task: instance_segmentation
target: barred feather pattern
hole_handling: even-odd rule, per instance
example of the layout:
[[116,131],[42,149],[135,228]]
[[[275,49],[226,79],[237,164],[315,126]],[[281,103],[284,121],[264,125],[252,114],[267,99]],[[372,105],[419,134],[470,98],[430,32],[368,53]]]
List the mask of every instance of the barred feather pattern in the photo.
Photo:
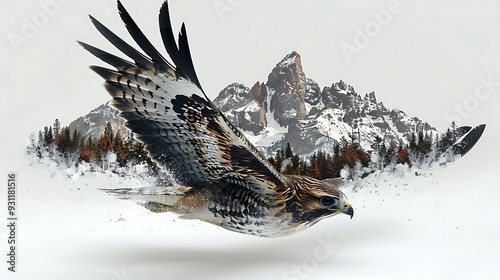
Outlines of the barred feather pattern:
[[[111,105],[119,111],[119,116],[125,120],[125,126],[133,132],[136,139],[144,143],[150,157],[162,167],[170,169],[176,174],[177,181],[187,189],[181,195],[161,192],[162,200],[152,198],[153,194],[148,190],[149,202],[144,206],[153,211],[170,211],[182,214],[184,218],[197,218],[235,231],[262,236],[278,236],[287,235],[309,226],[310,222],[300,218],[302,213],[292,213],[297,209],[308,210],[296,197],[300,190],[308,187],[299,184],[322,184],[319,180],[307,181],[281,175],[270,163],[221,112],[206,96],[197,78],[191,58],[184,24],[182,25],[177,47],[171,27],[167,0],[160,10],[160,30],[165,47],[173,63],[168,62],[151,44],[118,0],[118,11],[129,33],[145,54],[135,49],[90,15],[91,21],[100,33],[113,45],[133,61],[127,60],[85,43],[79,42],[82,47],[115,69],[91,65],[92,70],[105,80],[105,88],[112,98]],[[145,194],[119,189],[113,193],[123,196],[137,198]],[[318,196],[326,193],[320,186]]]

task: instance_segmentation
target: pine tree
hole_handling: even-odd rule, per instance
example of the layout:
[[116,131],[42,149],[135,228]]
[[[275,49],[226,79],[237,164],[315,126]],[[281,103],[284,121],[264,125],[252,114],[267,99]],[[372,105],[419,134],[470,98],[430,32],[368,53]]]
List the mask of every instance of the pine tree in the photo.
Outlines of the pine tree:
[[300,164],[300,157],[296,154],[292,156],[291,160],[291,164],[294,170],[298,168],[299,168]]
[[313,161],[317,160],[317,152],[313,152],[313,153],[310,158],[310,159],[311,165]]
[[397,154],[397,158],[396,163],[399,164],[406,164],[411,165],[410,159],[409,158],[409,154],[407,149],[401,147]]
[[51,146],[54,142],[54,139],[52,131],[52,127],[49,127],[45,126],[44,129],[43,138],[44,146],[47,148]]
[[308,176],[309,174],[309,167],[305,159],[301,159],[299,163],[300,174],[303,175],[304,175]]
[[336,174],[333,164],[333,158],[334,156],[329,155],[331,154],[326,154],[326,160],[325,164],[326,164],[325,170],[325,174],[324,174],[323,178],[331,178],[335,177],[335,172]]
[[381,147],[381,144],[383,140],[379,135],[376,135],[375,138],[374,142],[372,146],[373,149],[377,151],[379,151]]
[[278,149],[276,152],[275,163],[275,167],[280,173],[283,167],[284,156],[282,150]]
[[55,119],[53,126],[53,132],[55,136],[54,137],[58,135],[60,132],[60,123],[58,119]]
[[358,148],[359,144],[357,136],[353,131],[352,133],[348,133],[348,136],[350,140],[349,142],[349,146],[351,147]]
[[289,142],[288,142],[284,153],[278,151],[277,154],[277,160],[272,159],[274,160],[272,162],[276,164],[279,163],[279,159],[281,158],[281,165],[283,165],[285,161],[287,163],[285,167],[278,166],[276,167],[278,170],[283,169],[281,173],[291,175],[295,174],[299,164],[300,158],[298,155],[294,155],[294,154],[291,147]]
[[80,160],[87,162],[89,162],[94,158],[93,153],[95,148],[95,142],[93,139],[92,135],[89,135],[86,140],[84,145],[80,150]]
[[334,146],[334,156],[338,156],[340,153],[340,145],[338,144]]
[[110,122],[108,121],[105,126],[104,133],[103,133],[105,137],[109,139],[112,144],[113,142],[114,134],[112,126]]
[[452,135],[452,139],[451,137],[452,144],[456,143],[457,139],[456,138],[456,125],[455,121],[452,121],[451,127],[452,127],[451,133]]
[[52,127],[46,127],[48,126],[44,127],[43,140],[43,145],[46,152],[52,157],[54,154],[54,139],[52,131]]
[[42,145],[43,147],[44,139],[43,134],[41,130],[39,130],[38,134],[38,138],[37,145],[41,147]]
[[453,140],[453,134],[449,127],[439,141],[439,148],[441,152],[445,152],[449,147],[453,145],[454,141]]
[[292,149],[289,142],[287,142],[287,147],[286,145],[285,153],[284,157],[287,158],[292,158],[294,154],[293,153]]
[[80,149],[79,156],[79,158],[81,161],[90,162],[92,158],[92,151],[86,146],[84,146],[84,147]]
[[386,154],[384,160],[384,165],[386,166],[390,164],[395,162],[396,161],[397,153],[397,147],[393,144],[391,144],[387,149]]
[[356,151],[358,160],[361,164],[362,167],[366,167],[368,166],[370,162],[370,158],[369,154],[362,149],[360,148],[359,147]]
[[379,147],[378,158],[378,168],[379,170],[383,170],[385,166],[387,154],[388,152],[385,144],[382,144],[380,148]]
[[[81,133],[80,133],[75,129],[74,129],[72,134],[71,141],[71,151],[72,153],[78,151],[80,147],[80,142],[82,142],[82,137]],[[68,129],[69,131],[69,126]]]
[[29,140],[28,144],[26,148],[26,151],[28,155],[35,153],[36,153],[37,146],[36,141],[36,137],[34,132],[31,132],[29,136]]
[[371,146],[373,150],[373,153],[375,153],[377,157],[376,167],[380,170],[383,170],[384,166],[384,160],[386,149],[385,145],[382,143],[383,139],[378,135],[376,135],[375,138],[374,142]]
[[430,152],[432,148],[432,138],[428,135],[427,131],[421,140],[419,140],[418,147],[419,153],[423,156],[427,155]]
[[419,130],[416,137],[414,133],[410,139],[409,148],[408,152],[409,154],[410,161],[420,165],[426,157],[428,157],[432,149],[432,139],[426,131]]
[[41,130],[39,130],[38,135],[38,137],[36,147],[36,154],[38,158],[42,158],[42,151],[44,141],[43,134]]
[[129,159],[129,156],[130,152],[124,142],[119,131],[117,131],[114,137],[113,144],[113,150],[116,154],[117,156],[117,160],[120,166],[125,166]]
[[343,158],[344,161],[347,166],[352,169],[355,165],[357,160],[358,160],[358,154],[355,148],[353,147],[349,147],[345,149],[342,154]]
[[108,121],[103,132],[100,137],[97,141],[97,144],[94,150],[94,155],[96,159],[97,162],[100,163],[103,170],[107,169],[108,167],[109,162],[106,161],[106,156],[107,156],[109,152],[113,150],[113,131],[110,123]]
[[72,141],[70,135],[69,129],[67,127],[63,127],[59,134],[57,134],[55,139],[56,149],[62,154],[67,157],[71,150],[72,145]]
[[432,149],[434,153],[434,160],[437,160],[441,154],[441,152],[439,148],[439,133],[436,133],[436,136],[432,142]]
[[414,133],[413,132],[410,136],[409,143],[409,150],[416,153],[417,151],[417,139]]
[[309,172],[309,176],[317,179],[321,179],[320,171],[319,168],[317,160],[313,160],[311,163],[311,166]]
[[106,153],[113,150],[113,136],[109,136],[113,134],[108,133],[104,132],[98,140],[97,145],[99,150],[102,155],[102,153]]
[[329,173],[330,173],[329,163],[328,162],[327,158],[326,153],[320,151],[318,154],[318,167],[320,172],[320,176],[322,179],[326,178],[331,177]]
[[339,155],[335,155],[332,159],[332,168],[333,172],[332,173],[332,177],[340,177],[340,172],[344,166],[345,164],[342,157]]

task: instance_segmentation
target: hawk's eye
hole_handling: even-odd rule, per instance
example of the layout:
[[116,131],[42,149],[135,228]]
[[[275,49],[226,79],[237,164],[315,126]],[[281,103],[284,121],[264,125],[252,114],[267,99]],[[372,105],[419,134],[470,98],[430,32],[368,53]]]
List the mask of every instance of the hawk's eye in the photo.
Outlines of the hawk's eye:
[[320,198],[320,202],[323,206],[328,208],[334,206],[336,203],[337,199],[333,197],[329,196],[325,196]]

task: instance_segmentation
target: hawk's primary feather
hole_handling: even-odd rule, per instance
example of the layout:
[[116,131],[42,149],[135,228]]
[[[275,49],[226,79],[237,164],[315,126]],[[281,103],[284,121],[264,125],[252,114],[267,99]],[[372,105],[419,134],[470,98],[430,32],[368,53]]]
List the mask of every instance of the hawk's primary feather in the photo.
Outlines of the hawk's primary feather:
[[99,32],[134,62],[127,61],[87,44],[80,42],[83,47],[102,60],[117,69],[111,69],[95,66],[90,68],[106,80],[105,87],[114,100],[110,104],[120,111],[120,116],[126,120],[125,126],[133,132],[136,139],[144,143],[150,157],[162,166],[174,170],[182,184],[200,188],[207,184],[222,184],[226,183],[245,188],[262,195],[286,191],[284,178],[268,161],[221,112],[206,96],[202,89],[195,72],[188,46],[186,31],[183,24],[179,38],[179,48],[175,43],[170,21],[167,2],[163,4],[159,15],[162,38],[168,53],[175,66],[168,62],[153,46],[138,27],[120,2],[118,0],[118,8],[122,19],[132,37],[146,54],[142,54],[117,36],[94,18],[90,17]]

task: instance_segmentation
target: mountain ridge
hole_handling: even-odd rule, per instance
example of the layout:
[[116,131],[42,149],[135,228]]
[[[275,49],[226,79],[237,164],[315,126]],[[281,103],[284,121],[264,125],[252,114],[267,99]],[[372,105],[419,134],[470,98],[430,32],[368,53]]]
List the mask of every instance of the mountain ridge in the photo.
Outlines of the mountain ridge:
[[[306,156],[318,151],[332,151],[342,137],[347,138],[356,137],[363,149],[370,150],[379,136],[387,147],[408,144],[411,135],[421,132],[435,137],[441,133],[428,123],[416,117],[409,116],[401,109],[389,109],[378,99],[373,91],[361,96],[352,86],[341,80],[323,88],[311,78],[307,77],[302,66],[301,57],[296,51],[292,51],[276,64],[267,77],[267,81],[263,82],[258,81],[250,87],[236,82],[230,84],[220,91],[213,101],[232,123],[242,130],[248,139],[270,156],[277,149],[283,149],[288,141],[296,153],[302,156]],[[93,110],[88,114],[72,122],[69,127],[80,131],[84,137],[91,135],[95,137],[104,130],[104,126],[109,120],[115,130],[120,129],[124,135],[123,122],[117,112],[106,103]]]
[[[421,132],[436,135],[441,133],[428,123],[416,117],[409,117],[404,111],[397,109],[388,109],[382,102],[378,101],[376,95],[373,91],[362,96],[355,91],[354,87],[340,80],[322,88],[312,79],[306,76],[302,66],[300,54],[294,51],[285,56],[272,70],[268,76],[267,82],[258,82],[249,90],[240,92],[238,96],[239,100],[248,100],[238,104],[230,101],[235,87],[242,88],[249,88],[242,84],[234,83],[224,88],[214,100],[224,114],[243,131],[251,139],[255,139],[254,143],[263,148],[270,154],[277,148],[283,148],[288,141],[296,152],[302,155],[307,155],[319,150],[332,150],[338,143],[341,137],[349,137],[356,133],[363,148],[370,150],[376,136],[383,137],[387,146],[403,144],[407,144],[411,134]],[[269,138],[274,140],[270,146]]]

